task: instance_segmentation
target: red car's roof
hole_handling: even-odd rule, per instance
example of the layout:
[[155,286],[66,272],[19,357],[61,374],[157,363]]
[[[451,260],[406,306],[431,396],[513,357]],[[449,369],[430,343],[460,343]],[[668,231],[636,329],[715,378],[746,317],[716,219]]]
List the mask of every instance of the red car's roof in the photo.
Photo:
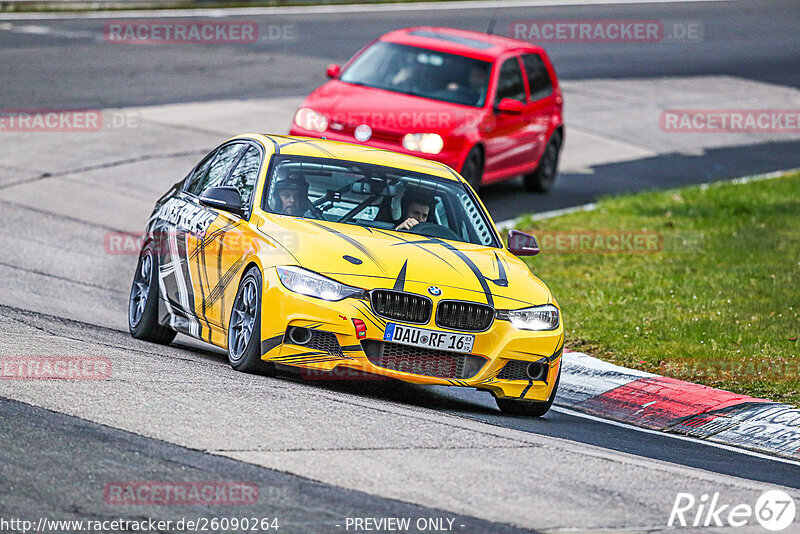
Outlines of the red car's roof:
[[491,61],[507,51],[520,50],[542,52],[541,48],[525,42],[505,37],[472,31],[449,28],[420,26],[395,30],[383,35],[379,40],[413,46]]

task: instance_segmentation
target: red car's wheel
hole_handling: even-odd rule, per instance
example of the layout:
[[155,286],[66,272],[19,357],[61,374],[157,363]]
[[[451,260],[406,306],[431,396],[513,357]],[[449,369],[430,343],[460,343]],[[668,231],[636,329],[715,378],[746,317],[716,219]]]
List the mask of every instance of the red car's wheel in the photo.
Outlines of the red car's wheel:
[[524,176],[524,185],[527,190],[538,192],[548,192],[554,184],[556,179],[560,148],[561,148],[561,139],[560,134],[555,133],[548,143],[537,167],[533,172]]
[[473,147],[469,153],[462,168],[461,174],[473,188],[477,191],[481,185],[483,168],[483,155],[481,149],[477,147]]

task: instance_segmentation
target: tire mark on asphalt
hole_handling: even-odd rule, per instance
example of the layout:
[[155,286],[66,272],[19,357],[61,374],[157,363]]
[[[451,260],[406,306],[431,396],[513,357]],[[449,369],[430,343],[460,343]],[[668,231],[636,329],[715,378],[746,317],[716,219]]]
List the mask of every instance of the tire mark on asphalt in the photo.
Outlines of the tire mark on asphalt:
[[[117,227],[108,226],[81,219],[67,215],[22,204],[3,199],[0,199],[0,204],[8,205],[16,208],[20,208],[31,212],[49,217],[52,217],[76,223],[93,228],[109,231],[123,233],[130,233],[130,232]],[[2,190],[2,186],[0,186],[0,190]]]
[[94,340],[89,340],[67,335],[48,329],[33,322],[29,322],[6,312],[7,310],[22,315],[51,322],[55,321],[68,328],[71,326],[67,323],[72,323],[83,328],[103,330],[117,334],[123,334],[122,331],[111,328],[75,320],[13,307],[6,305],[0,305],[0,318],[5,318],[46,334],[53,337],[84,343],[98,345],[119,350],[133,352],[150,356],[162,356],[172,359],[196,363],[199,361],[194,359],[157,353],[140,349],[133,347],[120,345]]
[[96,284],[75,280],[65,277],[15,265],[4,262],[0,262],[0,266],[6,267],[28,273],[46,277],[95,289],[123,296],[125,296],[126,292],[104,287]]
[[147,161],[176,158],[200,155],[204,155],[211,149],[196,149],[177,152],[157,154],[150,154],[82,167],[83,168],[72,169],[59,172],[46,172],[36,177],[19,180],[0,185],[0,190],[6,189],[20,185],[34,183],[52,178],[61,177],[98,170],[117,167]]
[[450,446],[446,445],[436,446],[409,446],[387,447],[334,447],[312,448],[282,448],[278,449],[262,448],[238,449],[205,449],[204,452],[213,453],[244,453],[248,452],[267,453],[273,452],[277,453],[286,452],[338,452],[359,451],[363,452],[378,451],[406,451],[429,450],[484,450],[489,451],[497,449],[535,449],[540,447],[533,444],[521,444],[517,445],[477,446]]

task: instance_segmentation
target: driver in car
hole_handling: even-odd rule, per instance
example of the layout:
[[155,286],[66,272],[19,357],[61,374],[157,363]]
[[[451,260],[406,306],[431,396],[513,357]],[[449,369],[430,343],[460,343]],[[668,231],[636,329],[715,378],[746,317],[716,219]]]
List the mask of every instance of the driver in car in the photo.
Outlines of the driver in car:
[[436,202],[432,195],[419,191],[409,191],[403,197],[401,202],[403,214],[401,218],[402,222],[395,227],[397,231],[411,230],[416,224],[427,222],[431,211]]
[[309,209],[308,190],[308,184],[302,174],[295,172],[289,172],[287,177],[277,182],[272,196],[277,200],[275,209],[276,213],[293,216],[301,216]]
[[486,86],[487,76],[486,70],[477,66],[472,66],[466,81],[452,81],[447,84],[447,90],[452,91],[461,91],[470,96],[470,102],[474,104],[478,102]]

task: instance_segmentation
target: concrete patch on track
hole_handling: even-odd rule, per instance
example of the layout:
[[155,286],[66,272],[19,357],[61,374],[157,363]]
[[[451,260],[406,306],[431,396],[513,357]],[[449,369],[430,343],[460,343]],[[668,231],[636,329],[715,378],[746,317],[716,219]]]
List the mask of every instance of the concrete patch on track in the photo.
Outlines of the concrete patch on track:
[[[694,77],[672,77],[632,80],[593,80],[589,82],[563,81],[565,93],[565,113],[568,126],[591,132],[656,153],[674,152],[701,153],[706,149],[794,139],[800,139],[796,117],[800,110],[800,90],[793,88],[727,76],[698,76]],[[663,111],[684,109],[728,111],[784,109],[794,112],[792,132],[769,131],[771,123],[762,132],[739,131],[734,126],[720,132],[706,133],[687,130],[676,132],[663,130],[660,120]]]

